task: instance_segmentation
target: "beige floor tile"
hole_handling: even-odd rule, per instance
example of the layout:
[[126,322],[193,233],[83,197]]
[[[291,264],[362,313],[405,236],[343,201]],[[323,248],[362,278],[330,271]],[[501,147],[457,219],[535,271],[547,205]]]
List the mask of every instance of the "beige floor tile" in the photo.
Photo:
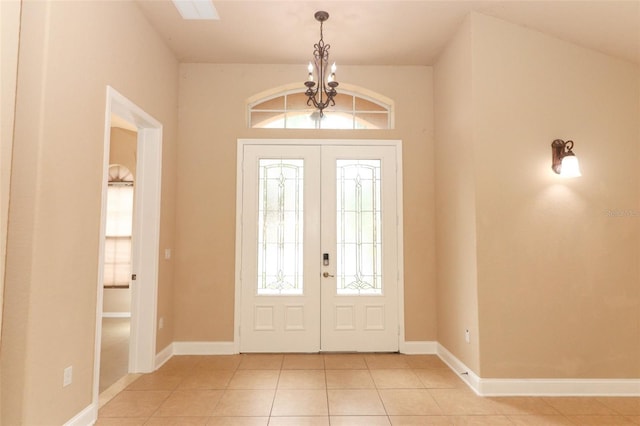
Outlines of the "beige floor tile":
[[331,416],[330,418],[331,422],[331,426],[392,426],[387,416]]
[[476,395],[471,391],[467,389],[457,388],[459,389],[429,389],[429,391],[445,415],[455,415],[459,416],[476,415],[496,415],[501,414],[498,406],[492,401],[486,398],[480,397]]
[[277,386],[280,370],[237,370],[228,385],[228,389],[275,389]]
[[550,405],[542,398],[536,397],[497,397],[493,398],[485,398],[488,400],[493,402],[501,414],[526,415],[533,415],[537,414],[546,415],[558,415],[560,413]]
[[376,390],[349,389],[351,390],[328,390],[329,414],[333,416],[366,415],[386,415],[384,407]]
[[136,391],[143,390],[175,390],[183,380],[183,376],[178,376],[154,372],[155,373],[145,374],[140,377],[129,385],[126,390]]
[[410,367],[406,360],[406,356],[401,354],[368,354],[364,356],[366,362],[369,369],[399,369],[410,368]]
[[218,402],[222,396],[224,391],[218,390],[176,390],[168,397],[153,416],[158,417],[202,416],[211,416]]
[[197,366],[201,359],[201,356],[193,355],[180,355],[178,356],[174,356],[170,359],[157,370],[157,372],[162,374],[177,375],[175,376],[183,375],[187,375],[191,373]]
[[144,425],[148,418],[98,418],[94,426],[140,426]]
[[629,419],[636,424],[640,425],[640,415],[638,416],[625,416]]
[[474,415],[470,416],[452,416],[453,426],[510,426],[513,424],[507,417],[498,415]]
[[328,416],[327,398],[325,390],[277,390],[271,415],[276,417],[283,416]]
[[606,406],[614,410],[619,414],[625,415],[640,416],[640,397],[600,397],[596,399]]
[[123,391],[115,397],[108,403],[104,407],[99,410],[99,417],[150,417],[170,395],[171,391]]
[[288,354],[284,356],[282,368],[283,370],[287,369],[324,369],[324,356],[317,354]]
[[429,415],[438,415],[442,414],[440,409],[432,397],[426,389],[386,389],[378,391],[381,397],[387,414],[391,416],[396,416],[408,415],[412,416]]
[[618,413],[599,402],[597,398],[587,397],[549,397],[543,399],[562,414],[567,415],[613,415]]
[[326,380],[328,389],[373,389],[375,386],[369,370],[326,370]]
[[284,356],[281,354],[242,354],[239,366],[238,364],[238,369],[269,370],[278,370],[282,368],[282,363]]
[[265,416],[266,417],[211,417],[207,423],[206,426],[267,426],[269,422],[269,418]]
[[636,424],[630,419],[623,416],[611,415],[583,415],[579,416],[566,416],[574,425],[587,426],[603,426],[607,425],[616,426],[622,426],[629,425],[633,426]]
[[325,367],[327,370],[350,369],[367,369],[368,367],[366,363],[363,355],[359,354],[325,354],[324,357]]
[[206,426],[209,417],[153,417],[145,423],[145,426]]
[[513,424],[521,426],[570,426],[574,424],[566,417],[562,415],[547,415],[539,414],[537,415],[509,415],[507,416]]
[[278,385],[278,389],[325,389],[326,387],[325,370],[281,370]]
[[273,396],[275,391],[271,390],[257,390],[235,389],[225,391],[213,412],[214,416],[226,417],[241,416],[268,416],[271,411],[271,407],[273,404]]
[[414,369],[412,370],[420,380],[426,388],[458,388],[467,386],[464,382],[458,375],[447,368],[439,368],[435,369]]
[[207,389],[226,389],[230,381],[234,374],[234,371],[230,370],[215,370],[211,371],[203,371],[197,372],[185,377],[179,385],[177,389],[198,389],[202,390]]
[[410,369],[378,369],[369,371],[374,381],[375,385],[378,389],[399,389],[424,388],[423,384],[415,373]]
[[274,390],[226,390],[214,410],[213,415],[218,416],[267,416],[270,414],[273,402]]
[[196,368],[199,370],[233,370],[237,369],[242,359],[242,355],[214,355],[210,356],[203,356],[201,360],[197,363]]
[[416,369],[448,369],[448,366],[436,355],[405,355],[405,360],[410,367]]
[[305,417],[271,417],[269,421],[269,426],[329,426],[330,424],[329,417],[325,416],[309,416]]
[[449,426],[453,425],[451,417],[443,416],[390,416],[391,424],[394,426]]

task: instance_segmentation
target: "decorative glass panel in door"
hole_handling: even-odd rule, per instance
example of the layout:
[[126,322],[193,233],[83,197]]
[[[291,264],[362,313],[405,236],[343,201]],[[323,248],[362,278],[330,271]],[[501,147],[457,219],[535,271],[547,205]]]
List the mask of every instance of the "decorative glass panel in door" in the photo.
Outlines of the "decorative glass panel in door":
[[356,295],[360,294],[377,295],[382,294],[382,266],[380,188],[380,160],[341,160],[336,160],[336,194],[337,214],[336,218],[337,242],[337,295]]
[[258,268],[257,291],[258,295],[301,295],[303,291],[303,200],[304,193],[303,189],[304,163],[302,159],[259,159],[259,181],[258,202],[259,206],[258,225]]

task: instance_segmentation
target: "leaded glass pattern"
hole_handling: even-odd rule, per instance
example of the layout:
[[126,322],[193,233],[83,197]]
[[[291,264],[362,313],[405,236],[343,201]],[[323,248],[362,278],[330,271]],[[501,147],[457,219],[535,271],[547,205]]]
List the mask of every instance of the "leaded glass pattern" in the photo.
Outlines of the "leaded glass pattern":
[[381,199],[381,160],[336,160],[337,178],[337,295],[381,295],[383,290],[382,282]]
[[257,295],[299,295],[303,293],[303,191],[304,159],[259,159],[258,265]]

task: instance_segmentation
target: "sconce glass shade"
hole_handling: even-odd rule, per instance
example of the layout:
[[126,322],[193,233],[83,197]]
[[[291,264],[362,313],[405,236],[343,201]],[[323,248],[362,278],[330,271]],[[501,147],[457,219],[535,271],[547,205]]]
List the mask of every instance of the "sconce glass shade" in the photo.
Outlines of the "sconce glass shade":
[[574,145],[573,141],[569,140],[565,142],[561,139],[557,139],[552,142],[552,167],[553,171],[562,177],[569,178],[577,177],[581,176],[578,160],[572,150]]
[[562,158],[560,177],[570,178],[582,176],[580,170],[578,158],[574,155],[567,155]]

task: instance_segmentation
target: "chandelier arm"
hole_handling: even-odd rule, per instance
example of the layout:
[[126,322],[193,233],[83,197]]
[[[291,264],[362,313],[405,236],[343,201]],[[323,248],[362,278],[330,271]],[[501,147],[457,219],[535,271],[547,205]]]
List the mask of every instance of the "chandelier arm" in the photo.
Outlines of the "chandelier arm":
[[318,109],[322,118],[323,110],[329,106],[335,106],[335,101],[334,97],[338,94],[335,88],[339,85],[335,80],[334,67],[330,70],[328,66],[330,44],[324,44],[323,35],[323,22],[329,18],[328,12],[318,11],[314,16],[320,23],[320,40],[315,44],[313,53],[317,78],[317,88],[313,78],[313,71],[311,63],[309,67],[309,79],[305,84],[307,88],[305,94],[308,98],[307,105],[312,105]]

